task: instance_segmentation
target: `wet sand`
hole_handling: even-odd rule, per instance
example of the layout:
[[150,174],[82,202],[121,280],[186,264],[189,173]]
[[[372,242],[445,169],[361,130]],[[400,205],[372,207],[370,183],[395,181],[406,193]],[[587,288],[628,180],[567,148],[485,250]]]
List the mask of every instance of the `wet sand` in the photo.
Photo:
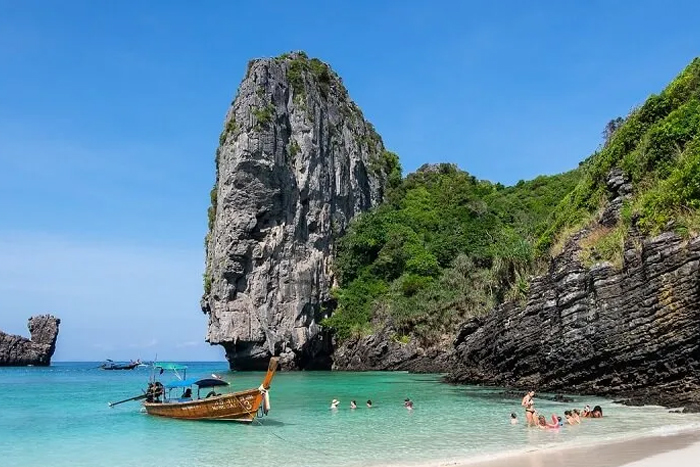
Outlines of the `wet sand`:
[[700,463],[700,430],[673,435],[641,438],[584,447],[558,448],[541,450],[490,460],[465,463],[454,462],[438,464],[442,467],[617,467],[621,466],[634,467],[697,467]]

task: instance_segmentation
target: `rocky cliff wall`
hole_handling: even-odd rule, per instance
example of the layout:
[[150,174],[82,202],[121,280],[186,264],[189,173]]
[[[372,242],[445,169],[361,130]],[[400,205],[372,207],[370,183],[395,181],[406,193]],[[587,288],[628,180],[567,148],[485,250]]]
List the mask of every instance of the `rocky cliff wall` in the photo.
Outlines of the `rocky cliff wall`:
[[301,54],[288,54],[278,58],[253,60],[227,114],[217,153],[217,182],[212,194],[206,261],[205,286],[201,309],[209,315],[207,341],[224,347],[231,366],[238,369],[264,369],[271,354],[280,356],[283,368],[330,368],[331,343],[319,325],[332,301],[329,292],[335,280],[331,266],[334,239],[341,234],[354,216],[376,205],[383,199],[386,180],[395,167],[393,158],[384,149],[381,139],[350,98],[339,77],[324,63]]
[[0,331],[0,366],[25,366],[29,365],[40,366],[48,366],[55,351],[59,328],[60,320],[51,315],[42,315],[29,318],[28,325],[31,337],[30,339],[15,335],[10,335]]
[[395,337],[397,333],[388,325],[372,335],[360,337],[354,337],[336,347],[332,356],[332,369],[344,371],[365,371],[369,370],[394,371],[407,371],[419,373],[441,373],[448,372],[451,368],[452,349],[451,342],[437,342],[432,345],[422,345],[415,339],[411,339],[407,342],[398,341]]
[[586,268],[577,260],[578,242],[587,232],[583,231],[569,241],[564,252],[552,262],[548,273],[533,280],[526,305],[509,303],[499,307],[488,316],[471,320],[464,325],[455,341],[456,356],[463,368],[449,377],[451,381],[466,383],[483,383],[553,391],[631,397],[642,402],[679,405],[700,402],[700,236],[687,242],[670,232],[651,239],[625,244],[623,265],[619,270],[606,263]]

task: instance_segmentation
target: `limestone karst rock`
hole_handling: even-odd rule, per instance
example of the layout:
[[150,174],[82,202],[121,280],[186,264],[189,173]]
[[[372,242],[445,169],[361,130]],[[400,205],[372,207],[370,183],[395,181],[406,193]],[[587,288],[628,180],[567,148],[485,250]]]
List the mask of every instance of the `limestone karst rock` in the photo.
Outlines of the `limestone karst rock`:
[[55,351],[59,329],[60,319],[50,315],[41,315],[30,318],[28,322],[31,338],[29,339],[20,336],[7,334],[0,330],[0,366],[25,366],[29,365],[40,366],[48,366]]
[[334,239],[342,233],[352,217],[382,202],[389,177],[401,176],[396,156],[385,150],[381,139],[359,109],[350,99],[341,79],[324,63],[299,52],[278,57],[251,61],[236,97],[227,113],[218,151],[216,183],[212,193],[202,308],[209,316],[207,341],[224,346],[230,365],[238,369],[263,369],[270,355],[280,356],[284,368],[330,368],[330,340],[319,324],[333,300],[329,292],[334,282],[332,259]]

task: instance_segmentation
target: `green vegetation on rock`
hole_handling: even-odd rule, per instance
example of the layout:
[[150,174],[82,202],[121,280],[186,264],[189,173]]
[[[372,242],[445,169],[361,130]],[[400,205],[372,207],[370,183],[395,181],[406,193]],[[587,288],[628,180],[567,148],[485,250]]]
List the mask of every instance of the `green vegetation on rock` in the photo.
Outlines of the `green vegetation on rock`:
[[335,329],[339,338],[343,339],[371,329],[370,322],[390,323],[401,336],[412,335],[432,340],[449,331],[467,315],[482,313],[504,298],[511,288],[520,289],[528,286],[522,278],[532,269],[535,259],[532,244],[537,227],[545,220],[550,209],[570,191],[578,180],[578,171],[550,177],[542,177],[507,188],[478,179],[449,164],[425,166],[398,183],[391,191],[387,201],[377,209],[358,217],[338,243],[336,266],[342,286],[334,291],[338,306],[333,315],[323,323]]
[[287,78],[293,92],[295,102],[303,102],[306,97],[306,88],[305,75],[310,74],[318,84],[322,98],[327,98],[335,81],[341,80],[337,75],[327,64],[316,58],[311,59],[303,52],[284,53],[277,59],[290,61],[287,73]]
[[233,134],[238,129],[235,117],[232,116],[227,122],[224,129],[220,134],[219,139],[219,146],[223,145],[226,141],[229,135]]
[[252,108],[251,112],[257,121],[256,125],[256,129],[260,131],[269,125],[274,117],[275,113],[275,109],[272,104],[268,104],[262,108]]
[[584,265],[589,267],[599,262],[603,261],[611,263],[616,269],[622,268],[625,233],[624,225],[621,224],[613,228],[598,227],[591,231],[580,243],[581,251],[578,257]]
[[[449,164],[425,166],[403,180],[396,178],[384,204],[356,218],[338,242],[335,267],[341,286],[333,291],[338,307],[324,323],[342,340],[389,324],[403,342],[409,334],[432,345],[449,335],[467,317],[483,313],[504,300],[521,300],[527,297],[529,277],[545,264],[550,255],[558,253],[570,235],[588,226],[589,232],[580,242],[580,259],[586,266],[605,260],[617,267],[622,267],[624,242],[633,228],[647,236],[671,229],[683,235],[700,234],[700,59],[695,59],[668,87],[623,118],[612,119],[604,131],[605,142],[601,149],[580,164],[576,170],[555,176],[541,177],[509,187],[479,180]],[[607,180],[612,168],[621,168],[633,191],[622,207],[620,223],[605,228],[594,222],[609,203]],[[386,151],[370,161],[370,170],[398,166],[398,157]],[[373,145],[371,133],[360,139],[360,145]]]
[[697,210],[700,205],[700,115],[700,59],[696,58],[667,88],[657,95],[653,95],[640,107],[633,110],[616,129],[603,149],[593,155],[581,165],[582,177],[578,185],[555,209],[550,224],[540,237],[537,246],[540,253],[548,251],[563,231],[583,224],[606,203],[606,179],[611,168],[620,167],[633,184],[634,194],[624,212],[623,219],[628,227],[634,222],[644,234],[654,234],[666,229],[673,220],[676,230],[683,232],[697,231]]
[[289,143],[288,148],[288,152],[292,160],[294,160],[297,154],[301,153],[301,148],[296,140],[292,139]]
[[210,192],[210,205],[208,209],[208,229],[210,232],[213,228],[216,215],[217,207],[217,185],[215,184]]
[[204,292],[207,296],[211,291],[212,283],[212,279],[210,275],[208,273],[204,273],[203,276],[204,290]]

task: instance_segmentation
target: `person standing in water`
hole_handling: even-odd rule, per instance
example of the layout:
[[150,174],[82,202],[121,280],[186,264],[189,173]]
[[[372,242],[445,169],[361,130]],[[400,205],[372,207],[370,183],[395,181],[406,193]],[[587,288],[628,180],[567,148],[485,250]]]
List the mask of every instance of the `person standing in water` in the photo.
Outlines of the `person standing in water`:
[[372,402],[371,400],[367,400],[366,404],[367,406],[367,408],[372,408]]
[[513,426],[514,425],[518,424],[518,419],[516,413],[511,413],[511,417],[510,422]]
[[413,402],[409,399],[411,398],[406,398],[404,402],[404,407],[408,409],[406,410],[412,411],[413,409]]
[[526,422],[528,426],[534,426],[538,425],[538,421],[535,417],[534,400],[535,391],[529,391],[523,398],[521,404],[525,409],[526,418]]
[[356,409],[357,407],[356,401],[355,400],[351,400],[350,404],[350,408],[352,409]]
[[333,401],[331,403],[330,409],[334,409],[333,410],[337,409],[340,402],[336,399],[333,399]]

